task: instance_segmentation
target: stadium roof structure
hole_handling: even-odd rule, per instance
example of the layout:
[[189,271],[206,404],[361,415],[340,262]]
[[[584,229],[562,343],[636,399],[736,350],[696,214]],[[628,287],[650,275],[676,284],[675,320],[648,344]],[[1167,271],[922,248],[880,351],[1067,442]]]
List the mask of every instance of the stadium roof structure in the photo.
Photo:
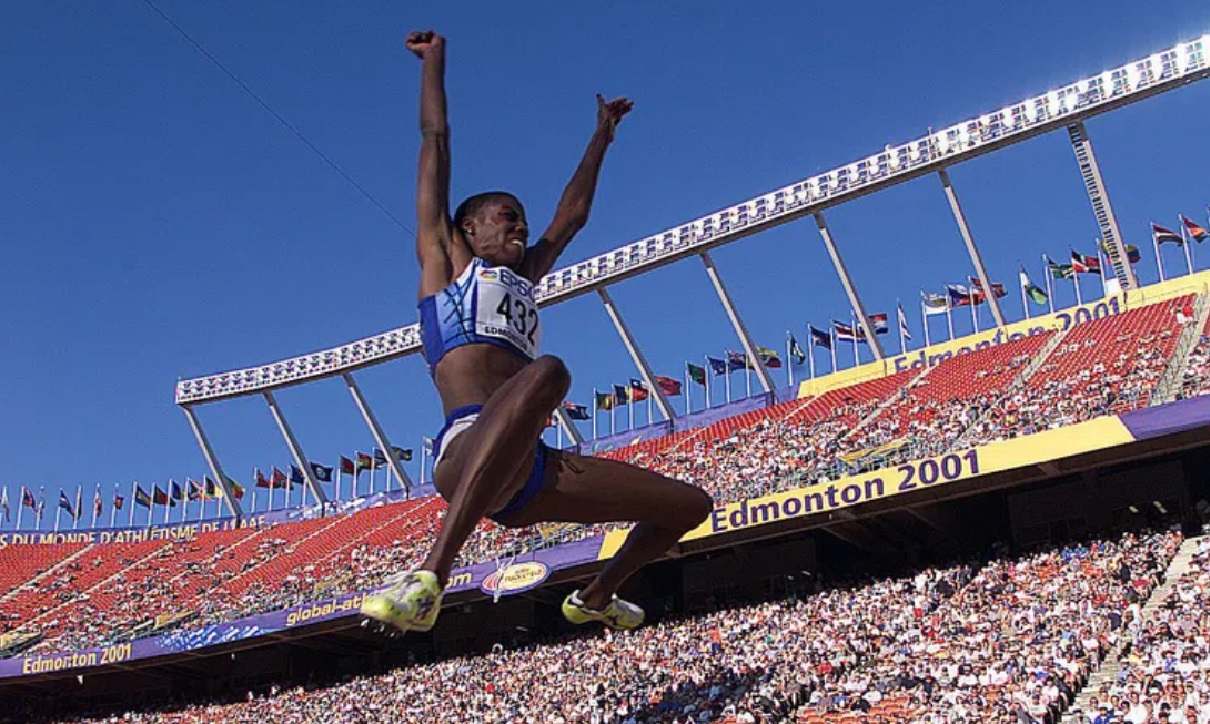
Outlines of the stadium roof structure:
[[[893,146],[834,169],[782,187],[548,274],[536,287],[538,304],[546,306],[594,292],[599,296],[665,419],[674,419],[672,409],[608,293],[608,286],[692,256],[700,257],[749,360],[755,360],[758,380],[767,393],[772,390],[772,382],[709,254],[713,248],[812,215],[875,358],[884,356],[822,213],[829,208],[931,173],[937,173],[980,281],[988,289],[990,282],[946,170],[951,166],[1061,128],[1066,129],[1105,245],[1119,289],[1137,286],[1084,122],[1088,119],[1210,76],[1210,33],[1145,57]],[[181,380],[175,386],[175,402],[185,411],[211,470],[229,494],[228,482],[194,412],[195,406],[256,394],[264,396],[294,458],[319,502],[325,500],[306,458],[272,395],[274,390],[341,375],[400,484],[411,485],[351,373],[359,369],[399,359],[422,350],[419,324],[411,324],[330,348],[261,365]],[[563,430],[577,443],[582,439],[562,408],[556,412]],[[994,295],[988,297],[997,325],[1005,324]],[[241,514],[232,495],[225,495],[236,516]]]

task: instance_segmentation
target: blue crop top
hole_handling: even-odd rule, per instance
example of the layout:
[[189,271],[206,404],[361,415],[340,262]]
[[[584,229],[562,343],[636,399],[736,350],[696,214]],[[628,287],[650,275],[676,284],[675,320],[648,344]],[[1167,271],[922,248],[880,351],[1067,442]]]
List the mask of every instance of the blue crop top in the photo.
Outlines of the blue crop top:
[[536,358],[541,332],[533,284],[506,267],[492,267],[480,258],[475,258],[453,282],[436,294],[422,299],[419,303],[420,320],[425,359],[431,370],[452,349],[469,344],[490,344],[502,347],[530,360]]

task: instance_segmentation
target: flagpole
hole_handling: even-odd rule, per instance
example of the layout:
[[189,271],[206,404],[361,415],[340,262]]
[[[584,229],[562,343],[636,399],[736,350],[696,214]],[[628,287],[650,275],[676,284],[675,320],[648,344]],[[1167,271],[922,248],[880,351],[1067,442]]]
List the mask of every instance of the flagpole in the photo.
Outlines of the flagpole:
[[628,412],[629,430],[633,430],[635,425],[635,404],[633,387],[627,386],[627,402]]
[[705,376],[705,392],[706,402],[705,409],[712,408],[711,380],[713,376],[713,371],[708,357],[704,357],[706,364],[704,368]]
[[1187,266],[1189,275],[1192,275],[1193,271],[1193,266],[1189,239],[1186,233],[1187,230],[1182,217],[1179,227],[1181,232],[1182,242],[1187,262]]
[[793,366],[794,366],[791,355],[790,334],[791,334],[787,329],[786,350],[786,361],[788,386],[792,388],[794,384]]
[[610,408],[610,430],[611,436],[616,434],[616,412],[617,400],[616,391],[612,391],[609,393],[613,395],[613,403]]
[[253,492],[251,510],[252,514],[257,512],[257,497],[258,489],[254,485]]
[[904,314],[901,306],[901,302],[898,297],[896,300],[896,324],[898,328],[899,344],[899,354],[902,355],[905,351],[905,345],[903,321]]
[[686,416],[692,414],[692,397],[691,393],[692,389],[690,385],[690,376],[688,366],[689,362],[686,362],[685,373],[685,398],[684,403]]
[[592,425],[592,436],[594,440],[598,438],[598,423],[597,419],[599,414],[599,410],[598,391],[594,386],[593,390],[592,403],[593,414]]
[[1072,270],[1072,278],[1076,296],[1077,306],[1083,306],[1082,297],[1079,282],[1079,272],[1077,272],[1073,265]]
[[838,340],[835,331],[835,325],[829,322],[829,334],[831,361],[832,366],[831,370],[834,374],[837,370],[837,357],[836,348],[838,345]]
[[1026,293],[1026,285],[1027,275],[1022,264],[1021,264],[1019,274],[1019,289],[1021,302],[1025,319],[1031,319],[1031,314]]
[[652,407],[654,390],[648,390],[647,399],[646,397],[647,407],[647,424],[649,427],[652,423],[652,417],[653,409]]
[[129,514],[128,527],[133,527],[134,519],[134,510],[136,506],[136,497],[137,481],[132,481],[132,485],[130,497]]
[[24,507],[26,507],[24,503],[25,499],[25,493],[27,489],[23,486],[19,486],[19,490],[18,513],[15,530],[20,530],[20,526]]
[[949,340],[953,340],[955,335],[954,331],[952,313],[952,306],[948,286],[945,295],[946,313],[948,333]]
[[[1105,264],[1102,258],[1100,246],[1096,246],[1096,250],[1099,276],[1102,292],[1102,298],[1106,298],[1108,294],[1105,275]],[[1129,264],[1129,259],[1127,256],[1126,263]]]
[[922,316],[922,325],[924,329],[925,343],[925,348],[931,346],[929,323],[929,316],[923,296],[923,290],[920,305]]
[[728,405],[731,401],[731,392],[730,377],[731,379],[730,359],[724,355],[725,359],[724,365],[725,367],[725,400]]
[[815,345],[815,336],[809,325],[808,330],[809,336],[807,349],[808,353],[809,368],[810,378],[813,380],[816,374],[814,355],[813,349]]
[[1159,272],[1160,282],[1166,281],[1157,235],[1153,227],[1151,237],[1152,237],[1153,245],[1157,261],[1157,267]]
[[[82,484],[78,484],[76,503],[76,514],[73,523],[73,531],[78,529],[79,520],[82,516]],[[94,516],[95,514],[95,505],[94,507]]]
[[852,343],[854,355],[854,367],[860,366],[859,349],[858,326],[855,320],[855,316],[851,311],[850,320],[850,330],[852,337]]

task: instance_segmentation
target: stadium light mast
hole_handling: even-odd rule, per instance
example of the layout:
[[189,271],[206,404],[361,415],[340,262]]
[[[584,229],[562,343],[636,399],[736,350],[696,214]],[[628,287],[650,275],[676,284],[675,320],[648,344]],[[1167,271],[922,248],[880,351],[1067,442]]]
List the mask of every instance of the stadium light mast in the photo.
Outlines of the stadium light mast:
[[186,416],[206,462],[213,476],[216,484],[221,490],[227,506],[238,521],[243,518],[242,506],[235,496],[234,491],[218,460],[195,412],[190,405],[182,405],[181,407]]
[[1067,126],[1069,138],[1101,235],[1115,278],[1122,289],[1135,289],[1138,285],[1134,269],[1128,260],[1128,256],[1093,149],[1091,141],[1083,121]]
[[734,305],[709,252],[703,251],[700,256],[705,266],[707,273],[743,347],[747,356],[748,364],[753,365],[762,388],[766,394],[775,390],[770,375],[753,342],[743,321]]
[[411,480],[404,470],[395,449],[391,444],[351,373],[345,371],[342,376],[364,420],[369,428],[376,443],[386,459],[391,470],[395,475],[400,484],[408,493],[409,497],[413,485]]
[[554,414],[557,421],[567,436],[577,447],[582,445],[585,442],[583,436],[576,427],[570,418],[567,412],[561,404],[555,410]]
[[885,355],[880,342],[875,334],[868,315],[836,246],[826,222],[821,212],[815,212],[814,216],[820,235],[832,261],[849,301],[851,307],[857,316],[869,347],[873,352],[876,360],[882,360]]
[[314,472],[299,443],[288,424],[272,392],[267,390],[262,393],[295,461],[297,467],[301,470],[306,484],[321,507],[328,502],[327,497],[315,477]]
[[1005,327],[1005,321],[1002,311],[970,229],[956,193],[951,183],[947,170],[943,168],[937,172],[959,230],[967,249],[984,293],[984,297],[988,302],[997,327]]
[[675,412],[661,389],[656,382],[655,377],[645,357],[619,312],[606,287],[601,287],[597,289],[598,295],[637,368],[642,376],[648,394],[654,396],[657,405],[666,420],[674,420]]

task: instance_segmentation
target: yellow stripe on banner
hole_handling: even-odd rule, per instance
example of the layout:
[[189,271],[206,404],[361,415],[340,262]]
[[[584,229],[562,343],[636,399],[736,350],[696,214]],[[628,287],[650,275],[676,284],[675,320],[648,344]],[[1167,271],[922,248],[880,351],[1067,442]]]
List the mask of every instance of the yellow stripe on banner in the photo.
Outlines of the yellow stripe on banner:
[[[1044,431],[1027,437],[995,442],[969,450],[910,462],[900,466],[843,478],[834,482],[795,489],[717,507],[707,521],[684,536],[682,542],[753,527],[766,523],[846,508],[889,497],[1064,458],[1128,443],[1136,440],[1117,416],[1099,418],[1072,426]],[[621,546],[629,531],[612,531],[605,536],[598,558],[602,560],[612,557]]]

